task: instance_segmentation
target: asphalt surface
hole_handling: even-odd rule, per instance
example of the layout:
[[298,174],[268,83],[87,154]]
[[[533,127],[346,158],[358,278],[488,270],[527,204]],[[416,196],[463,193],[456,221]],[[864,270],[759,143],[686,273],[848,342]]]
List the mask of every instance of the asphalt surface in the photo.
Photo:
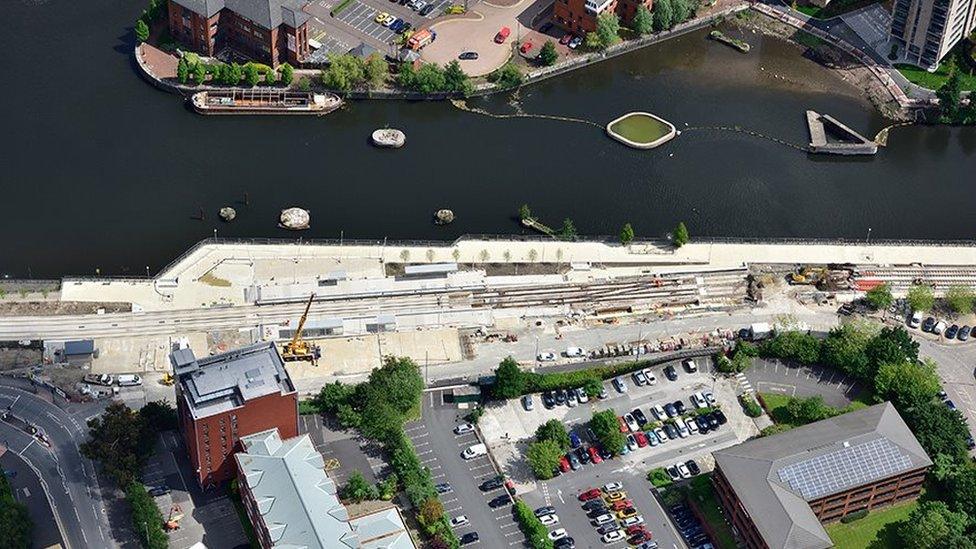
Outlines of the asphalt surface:
[[7,477],[16,500],[26,505],[33,524],[32,536],[31,540],[34,547],[40,548],[53,546],[62,542],[61,535],[49,503],[40,482],[40,478],[21,457],[12,451],[6,451],[0,457],[0,466]]
[[81,549],[89,547],[116,547],[107,518],[108,512],[101,499],[99,485],[92,462],[80,455],[79,446],[86,438],[85,418],[101,412],[101,404],[84,405],[72,404],[63,409],[41,396],[48,392],[42,388],[37,396],[29,390],[30,384],[3,377],[0,387],[0,406],[10,409],[12,415],[30,420],[52,441],[49,448],[24,431],[6,422],[0,422],[0,438],[10,450],[18,455],[38,474],[68,549]]
[[826,404],[836,407],[845,407],[860,392],[860,386],[857,381],[834,368],[817,365],[811,366],[802,366],[783,363],[777,360],[757,358],[753,362],[753,366],[743,373],[755,391],[761,393],[777,393],[789,396],[806,397],[818,395],[822,396]]

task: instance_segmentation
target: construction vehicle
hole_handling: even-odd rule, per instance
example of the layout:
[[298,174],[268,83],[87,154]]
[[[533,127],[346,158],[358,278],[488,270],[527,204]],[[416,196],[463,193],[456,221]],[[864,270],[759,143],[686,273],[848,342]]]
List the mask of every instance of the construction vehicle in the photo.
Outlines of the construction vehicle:
[[185,516],[179,505],[175,504],[171,507],[168,519],[164,523],[163,525],[166,530],[171,531],[178,530],[180,527],[180,520]]
[[805,267],[790,273],[788,277],[788,283],[795,285],[805,285],[816,284],[823,278],[826,273],[826,269],[817,267]]
[[310,361],[313,366],[317,366],[317,361],[321,355],[320,347],[302,338],[303,331],[311,305],[316,294],[312,293],[309,297],[304,313],[301,317],[295,333],[290,341],[283,346],[282,351],[282,359],[286,361]]
[[160,380],[160,383],[167,386],[171,386],[175,383],[175,379],[173,375],[169,372],[165,372]]

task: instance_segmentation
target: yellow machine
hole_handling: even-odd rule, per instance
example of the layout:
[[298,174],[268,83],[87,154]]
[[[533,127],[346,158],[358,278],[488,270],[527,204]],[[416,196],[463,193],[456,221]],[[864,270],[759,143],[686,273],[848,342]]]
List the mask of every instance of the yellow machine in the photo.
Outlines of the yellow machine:
[[317,365],[317,361],[321,355],[320,348],[316,345],[303,339],[302,336],[304,326],[306,322],[310,307],[316,294],[311,294],[308,301],[304,312],[300,320],[294,335],[292,339],[282,347],[282,358],[286,361],[300,361],[305,360],[310,361],[313,365]]
[[806,267],[790,274],[788,279],[790,284],[799,285],[816,284],[826,275],[826,269],[822,268]]
[[175,380],[174,376],[170,372],[165,372],[160,382],[162,385],[170,386],[174,384]]
[[179,505],[174,504],[170,509],[169,518],[164,523],[165,529],[171,531],[180,529],[180,520],[185,516]]

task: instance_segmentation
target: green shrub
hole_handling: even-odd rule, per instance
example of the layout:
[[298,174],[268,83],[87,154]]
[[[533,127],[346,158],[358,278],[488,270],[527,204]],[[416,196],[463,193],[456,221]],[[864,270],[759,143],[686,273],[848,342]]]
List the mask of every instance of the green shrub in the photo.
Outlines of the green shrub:
[[849,513],[841,518],[840,522],[847,524],[861,519],[867,516],[869,513],[868,509],[863,509]]
[[801,363],[808,364],[816,362],[820,356],[821,340],[807,333],[794,330],[779,332],[776,336],[763,342],[759,348],[760,354],[764,356],[796,361]]
[[528,505],[520,500],[516,500],[513,508],[513,512],[521,530],[525,535],[530,547],[534,549],[553,549],[553,543],[548,537],[548,530],[535,515]]
[[351,5],[354,0],[343,0],[343,1],[336,6],[336,7],[331,10],[330,15],[333,17],[335,17],[344,10]]
[[168,537],[163,528],[163,518],[155,502],[141,483],[133,482],[126,488],[126,499],[131,509],[131,519],[133,527],[133,531],[137,533],[144,547],[151,549],[166,549],[168,545]]
[[654,487],[659,488],[671,485],[673,482],[670,476],[662,466],[649,471],[646,478]]
[[753,397],[748,394],[742,394],[739,398],[745,412],[750,417],[758,417],[763,414],[762,409]]

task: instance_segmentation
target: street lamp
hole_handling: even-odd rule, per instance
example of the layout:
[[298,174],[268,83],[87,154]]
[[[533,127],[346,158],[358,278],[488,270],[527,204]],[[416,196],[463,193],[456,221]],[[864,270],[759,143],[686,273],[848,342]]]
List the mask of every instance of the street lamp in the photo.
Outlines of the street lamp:
[[872,229],[869,226],[866,239],[866,244],[870,243],[869,242]]

